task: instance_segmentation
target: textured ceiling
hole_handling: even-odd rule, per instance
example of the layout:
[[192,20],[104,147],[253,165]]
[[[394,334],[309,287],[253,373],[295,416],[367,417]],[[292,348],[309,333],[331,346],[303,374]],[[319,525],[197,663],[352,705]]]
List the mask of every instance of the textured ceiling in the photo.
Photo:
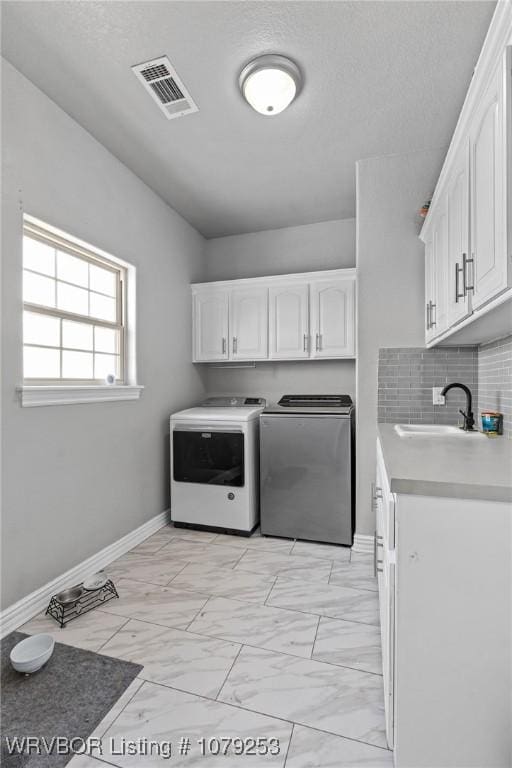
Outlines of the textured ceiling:
[[[360,158],[446,145],[451,137],[494,7],[494,2],[277,2],[84,2],[76,0],[66,2],[2,2],[4,56],[55,101],[207,237],[348,217],[355,214],[355,161]],[[304,71],[305,85],[300,97],[287,111],[273,119],[258,115],[243,102],[237,89],[237,77],[243,65],[257,54],[276,52],[293,57]],[[129,69],[132,65],[165,54],[170,58],[200,109],[199,113],[168,122]]]

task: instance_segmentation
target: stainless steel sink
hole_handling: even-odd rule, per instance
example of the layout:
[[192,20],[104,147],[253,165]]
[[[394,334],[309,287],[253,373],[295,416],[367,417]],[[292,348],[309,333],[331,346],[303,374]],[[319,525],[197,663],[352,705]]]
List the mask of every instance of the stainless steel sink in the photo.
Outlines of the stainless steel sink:
[[456,426],[442,425],[416,424],[397,424],[393,427],[400,437],[459,437],[482,436],[478,431],[468,432]]

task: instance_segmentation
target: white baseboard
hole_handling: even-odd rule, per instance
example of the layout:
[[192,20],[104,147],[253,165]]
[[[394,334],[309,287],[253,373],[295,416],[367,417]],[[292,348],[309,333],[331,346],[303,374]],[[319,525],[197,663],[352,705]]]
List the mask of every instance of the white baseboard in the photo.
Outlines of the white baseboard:
[[352,552],[361,553],[373,554],[374,546],[374,536],[372,535],[355,534],[352,548]]
[[153,534],[167,523],[170,517],[169,510],[165,510],[131,532],[84,561],[7,608],[0,615],[0,637],[3,637],[26,622],[48,605],[51,596],[73,585],[80,583],[87,577],[97,572],[116,559]]

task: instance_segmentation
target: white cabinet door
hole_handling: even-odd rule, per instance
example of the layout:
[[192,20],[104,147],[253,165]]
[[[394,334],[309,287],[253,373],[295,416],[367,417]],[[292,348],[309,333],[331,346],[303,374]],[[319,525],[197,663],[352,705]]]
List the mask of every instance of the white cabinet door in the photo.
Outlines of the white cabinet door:
[[437,213],[435,225],[433,229],[434,279],[434,288],[430,320],[433,337],[438,336],[448,328],[448,215],[446,197],[440,201]]
[[268,355],[268,288],[264,286],[233,288],[230,295],[230,312],[231,344],[230,359],[237,360],[251,360],[266,359]]
[[469,257],[469,143],[466,139],[456,157],[447,184],[448,226],[447,283],[448,294],[447,298],[448,326],[452,326],[470,314],[470,292],[464,282],[464,274],[467,270],[466,261]]
[[428,343],[434,336],[433,328],[436,327],[431,325],[432,305],[434,303],[435,289],[435,272],[434,245],[433,230],[430,230],[428,238],[425,241],[425,341]]
[[193,304],[194,361],[219,361],[228,359],[228,339],[229,327],[228,323],[229,301],[229,294],[227,290],[212,289],[199,292],[194,295]]
[[473,285],[472,304],[474,310],[491,299],[507,287],[506,186],[507,163],[506,158],[506,127],[505,100],[506,84],[510,78],[510,71],[500,62],[480,100],[470,127],[471,193],[471,249],[473,264],[466,278],[468,285]]
[[355,357],[355,279],[349,278],[328,280],[316,280],[310,283],[310,306],[311,358],[334,357]]
[[308,358],[310,345],[309,328],[309,284],[304,282],[290,282],[285,285],[274,285],[270,287],[269,294],[269,358],[274,359],[287,359]]
[[378,581],[384,696],[386,732],[388,746],[393,750],[394,744],[394,703],[395,681],[395,551],[395,496],[391,493],[379,439],[377,445],[377,465],[375,491],[376,529],[374,556],[374,565]]

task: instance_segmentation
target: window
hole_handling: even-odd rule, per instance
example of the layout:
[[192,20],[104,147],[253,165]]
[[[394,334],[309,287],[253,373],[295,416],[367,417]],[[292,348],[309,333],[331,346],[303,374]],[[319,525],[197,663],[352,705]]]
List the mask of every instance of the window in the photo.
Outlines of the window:
[[101,385],[107,382],[125,383],[127,378],[125,363],[126,321],[126,267],[77,242],[27,218],[24,223],[23,244],[23,362],[24,384],[73,384]]

